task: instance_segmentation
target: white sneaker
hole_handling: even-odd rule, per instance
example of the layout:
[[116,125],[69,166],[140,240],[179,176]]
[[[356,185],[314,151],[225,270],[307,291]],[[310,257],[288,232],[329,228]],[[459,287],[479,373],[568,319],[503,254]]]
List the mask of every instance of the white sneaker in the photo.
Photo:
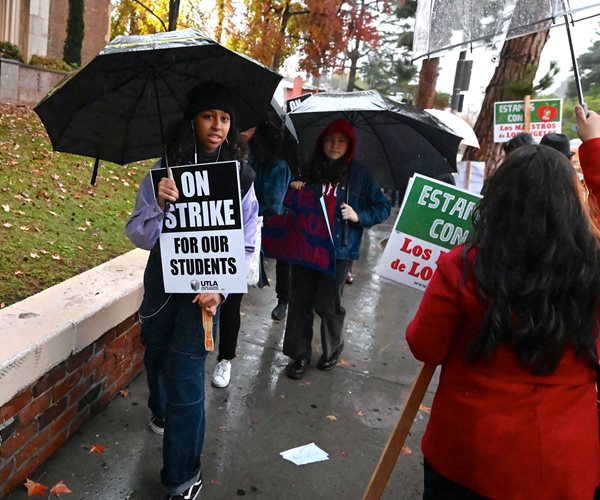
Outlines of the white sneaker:
[[228,386],[230,382],[231,374],[231,363],[229,360],[223,359],[215,366],[211,383],[215,387],[220,388],[224,388]]

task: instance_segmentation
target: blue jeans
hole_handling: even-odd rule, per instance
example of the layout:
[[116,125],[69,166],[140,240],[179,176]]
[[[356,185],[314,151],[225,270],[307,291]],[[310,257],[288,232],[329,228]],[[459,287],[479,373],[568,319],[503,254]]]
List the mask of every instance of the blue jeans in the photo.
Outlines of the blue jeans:
[[[204,331],[202,326],[201,309],[197,304],[192,304],[193,294],[172,294],[168,300],[165,294],[162,298],[145,296],[139,313],[142,321],[141,337],[145,350],[144,360],[150,394],[148,402],[149,408],[156,417],[164,419],[165,425],[163,441],[163,467],[161,471],[161,481],[164,489],[170,495],[180,494],[198,480],[201,470],[201,454],[205,435],[204,386],[204,365],[207,352],[204,347]],[[213,319],[215,331],[218,315]]]

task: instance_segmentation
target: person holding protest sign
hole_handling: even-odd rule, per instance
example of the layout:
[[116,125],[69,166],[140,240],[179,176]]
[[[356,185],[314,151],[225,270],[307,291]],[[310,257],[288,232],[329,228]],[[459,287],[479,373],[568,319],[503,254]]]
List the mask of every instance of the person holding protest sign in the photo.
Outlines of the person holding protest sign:
[[[281,135],[275,126],[267,122],[263,122],[257,126],[242,132],[240,137],[249,144],[248,164],[256,174],[254,186],[259,206],[259,216],[268,217],[282,212],[283,200],[290,180],[291,172],[288,163],[276,157],[281,139]],[[231,293],[222,305],[220,312],[219,339],[219,352],[211,383],[214,387],[221,388],[227,387],[230,383],[232,367],[231,361],[235,358],[238,337],[241,324],[240,308],[243,294]],[[284,302],[287,309],[287,289],[289,281],[289,264],[278,260],[276,269],[277,277],[276,292],[279,300]]]
[[[486,193],[474,212],[474,230],[471,240],[442,255],[417,312],[405,335],[415,358],[432,365],[441,364],[441,374],[422,446],[424,457],[424,499],[526,498],[591,499],[600,481],[600,442],[596,389],[598,330],[600,295],[600,233],[597,221],[591,216],[586,194],[566,156],[543,145],[525,145],[510,153],[502,165],[488,178]],[[600,196],[600,115],[575,107],[579,134],[584,142],[580,150],[582,170],[593,200]]]
[[[355,130],[348,121],[342,119],[331,122],[318,137],[310,165],[301,181],[295,181],[293,188],[304,188],[305,184],[319,184],[326,211],[326,218],[332,234],[335,251],[335,271],[334,276],[296,264],[291,265],[290,301],[284,339],[283,353],[293,359],[287,368],[287,375],[294,379],[302,378],[311,360],[311,345],[313,334],[314,312],[320,316],[322,353],[317,368],[326,371],[332,370],[337,364],[344,346],[342,335],[345,313],[341,299],[350,261],[358,260],[361,241],[364,228],[383,222],[391,213],[391,204],[369,172],[353,159],[355,144]],[[316,200],[313,211],[322,213],[321,200]],[[343,241],[344,224],[347,224],[347,242]]]
[[[215,316],[224,297],[218,293],[186,294],[170,294],[165,292],[161,264],[160,238],[169,203],[175,203],[179,196],[179,191],[171,175],[162,178],[155,189],[150,173],[139,186],[135,208],[126,225],[126,235],[138,247],[151,250],[144,276],[144,296],[139,312],[142,342],[145,348],[144,360],[150,394],[148,404],[152,414],[149,427],[156,433],[163,434],[163,467],[161,473],[161,482],[168,499],[196,499],[202,485],[200,460],[203,445],[205,424],[204,401],[204,366],[207,352],[202,317],[202,309]],[[258,213],[258,205],[252,184],[253,172],[245,165],[246,147],[235,127],[235,114],[232,95],[224,86],[211,82],[198,85],[189,93],[185,120],[172,131],[167,150],[170,165],[195,164],[229,160],[241,162],[240,178],[246,261],[252,256]],[[164,158],[154,168],[166,165]]]

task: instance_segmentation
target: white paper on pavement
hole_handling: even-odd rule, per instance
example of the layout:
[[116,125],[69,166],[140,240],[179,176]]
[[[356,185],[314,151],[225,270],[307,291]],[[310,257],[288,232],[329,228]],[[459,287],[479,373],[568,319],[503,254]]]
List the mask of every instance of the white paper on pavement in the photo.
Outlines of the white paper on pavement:
[[279,453],[283,458],[292,462],[297,465],[302,465],[327,460],[329,460],[328,453],[319,448],[314,442],[309,444],[301,446],[281,452]]

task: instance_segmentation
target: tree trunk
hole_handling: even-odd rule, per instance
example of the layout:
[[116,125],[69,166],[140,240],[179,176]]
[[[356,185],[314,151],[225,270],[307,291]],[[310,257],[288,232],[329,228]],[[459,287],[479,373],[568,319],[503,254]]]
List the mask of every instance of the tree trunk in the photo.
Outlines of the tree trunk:
[[[288,0],[285,3],[284,8],[282,14],[280,28],[279,33],[283,42],[287,28],[287,25],[291,16],[290,9],[290,1]],[[273,55],[273,59],[272,61],[271,68],[274,72],[278,70],[282,63],[283,56],[283,52],[281,44],[278,44]]]
[[436,92],[435,90],[437,81],[439,64],[439,57],[427,59],[423,60],[419,78],[419,82],[417,94],[415,102],[415,106],[426,109],[433,108]]
[[173,31],[177,29],[177,23],[179,12],[180,4],[180,0],[170,0],[169,5],[169,16],[168,31]]
[[[497,68],[487,88],[481,110],[476,122],[474,129],[480,143],[480,149],[469,147],[465,152],[462,160],[477,160],[486,162],[486,178],[503,159],[502,143],[493,143],[493,129],[494,103],[499,101],[508,100],[507,87],[510,83],[526,77],[528,66],[538,66],[542,50],[549,36],[548,30],[509,40],[506,40],[501,51]],[[535,72],[530,72],[532,81],[535,77]]]
[[219,0],[217,3],[217,26],[215,32],[215,38],[218,43],[221,43],[221,40],[225,15],[225,0]]

